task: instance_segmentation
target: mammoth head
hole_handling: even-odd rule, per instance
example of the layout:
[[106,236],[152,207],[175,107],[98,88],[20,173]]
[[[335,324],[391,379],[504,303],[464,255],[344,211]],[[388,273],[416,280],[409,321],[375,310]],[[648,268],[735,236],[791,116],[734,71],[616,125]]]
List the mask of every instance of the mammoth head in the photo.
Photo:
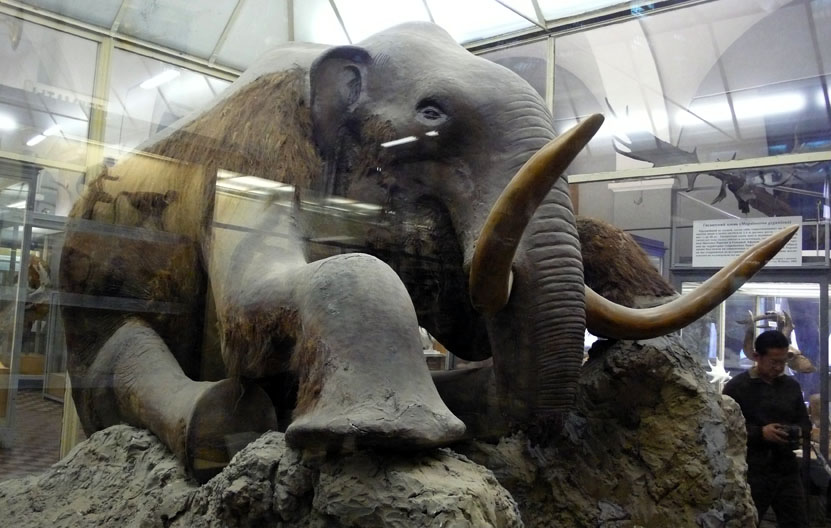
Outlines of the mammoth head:
[[[401,276],[411,292],[432,283],[429,293],[413,297],[421,323],[456,355],[473,360],[493,356],[497,381],[513,416],[547,415],[569,408],[582,358],[585,323],[593,333],[609,337],[637,339],[661,335],[684,326],[718,304],[776,252],[793,232],[783,233],[777,241],[757,249],[697,293],[662,307],[636,311],[610,303],[584,286],[579,240],[567,185],[560,175],[604,122],[601,115],[592,116],[556,139],[547,105],[529,85],[509,70],[467,52],[439,28],[430,24],[406,24],[375,35],[358,46],[341,46],[323,52],[309,70],[309,92],[315,144],[326,166],[315,187],[322,192],[382,205],[400,225],[429,226],[423,242],[435,251],[418,255],[436,266],[421,266],[412,276]],[[378,256],[387,260],[409,242],[408,236],[391,236]],[[437,268],[436,277],[425,277]]]

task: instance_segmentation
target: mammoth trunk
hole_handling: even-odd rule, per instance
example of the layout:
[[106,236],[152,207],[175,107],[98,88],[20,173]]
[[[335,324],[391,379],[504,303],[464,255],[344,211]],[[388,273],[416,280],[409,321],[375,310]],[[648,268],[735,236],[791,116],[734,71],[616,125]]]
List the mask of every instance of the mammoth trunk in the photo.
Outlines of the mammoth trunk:
[[490,319],[490,331],[498,386],[508,397],[509,415],[526,417],[526,421],[547,420],[570,409],[574,399],[579,371],[583,355],[585,320],[583,274],[579,242],[565,182],[559,181],[536,212],[524,235],[513,265],[514,281],[509,305]]

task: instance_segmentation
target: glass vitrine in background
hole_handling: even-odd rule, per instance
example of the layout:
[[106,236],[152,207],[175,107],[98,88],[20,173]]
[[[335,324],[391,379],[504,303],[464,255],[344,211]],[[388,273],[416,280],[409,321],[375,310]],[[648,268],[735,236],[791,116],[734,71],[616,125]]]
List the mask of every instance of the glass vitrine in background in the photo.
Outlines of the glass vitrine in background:
[[[27,294],[28,256],[23,250],[31,241],[31,227],[26,225],[27,205],[34,201],[31,182],[37,171],[36,167],[27,164],[13,163],[0,163],[0,244],[0,445],[7,445],[12,442],[16,393],[23,366],[21,359],[22,347],[22,332],[25,327],[23,311]],[[15,206],[22,200],[23,207]]]
[[831,153],[819,153],[802,161],[780,164],[763,164],[761,158],[756,166],[746,163],[723,163],[711,170],[675,176],[681,181],[686,180],[683,186],[678,186],[673,194],[673,266],[680,267],[694,266],[693,255],[693,235],[696,223],[705,220],[748,220],[781,217],[791,218],[802,226],[798,243],[801,253],[801,260],[797,266],[824,267],[828,266],[829,232],[827,228],[829,219],[829,185],[831,181]]

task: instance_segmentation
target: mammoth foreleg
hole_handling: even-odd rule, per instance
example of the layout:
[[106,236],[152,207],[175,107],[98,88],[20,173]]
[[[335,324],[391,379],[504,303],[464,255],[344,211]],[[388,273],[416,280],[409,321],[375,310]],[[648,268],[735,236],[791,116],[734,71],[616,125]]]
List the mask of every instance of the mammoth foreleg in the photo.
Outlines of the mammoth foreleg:
[[392,269],[377,258],[361,254],[337,256],[308,264],[280,275],[273,288],[260,284],[260,301],[253,294],[246,297],[261,309],[282,285],[290,285],[281,306],[289,306],[296,316],[285,319],[293,322],[294,347],[290,367],[298,378],[299,386],[293,421],[286,431],[286,439],[293,447],[335,449],[368,446],[409,449],[443,445],[462,436],[465,427],[443,404],[431,381],[423,356],[415,311],[406,289]]
[[[107,406],[107,412],[97,412],[96,422],[111,421],[113,423],[97,423],[99,428],[123,421],[152,431],[179,457],[198,480],[206,480],[221,470],[238,450],[267,430],[277,428],[277,419],[270,399],[260,387],[240,379],[226,379],[214,382],[196,382],[187,377],[159,335],[142,320],[135,318],[125,321],[101,348],[93,365],[80,379],[72,377],[80,399],[97,398],[96,407]],[[110,403],[100,402],[102,397],[111,399]]]

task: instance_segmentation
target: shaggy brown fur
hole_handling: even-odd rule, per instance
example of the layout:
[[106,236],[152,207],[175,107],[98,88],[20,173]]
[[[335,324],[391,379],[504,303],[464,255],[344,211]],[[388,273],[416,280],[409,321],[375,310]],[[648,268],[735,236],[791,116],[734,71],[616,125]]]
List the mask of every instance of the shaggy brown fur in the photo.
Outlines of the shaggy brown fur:
[[306,187],[312,178],[321,171],[321,161],[311,141],[312,127],[310,110],[303,100],[304,84],[304,72],[298,69],[266,75],[249,84],[184,127],[148,149],[150,154],[197,165],[207,165],[239,173]]
[[658,298],[676,295],[675,291],[652,266],[646,254],[630,235],[618,228],[601,220],[581,217],[576,220],[582,249],[585,283],[600,295],[612,301],[625,306],[634,307],[637,298],[650,297]]

